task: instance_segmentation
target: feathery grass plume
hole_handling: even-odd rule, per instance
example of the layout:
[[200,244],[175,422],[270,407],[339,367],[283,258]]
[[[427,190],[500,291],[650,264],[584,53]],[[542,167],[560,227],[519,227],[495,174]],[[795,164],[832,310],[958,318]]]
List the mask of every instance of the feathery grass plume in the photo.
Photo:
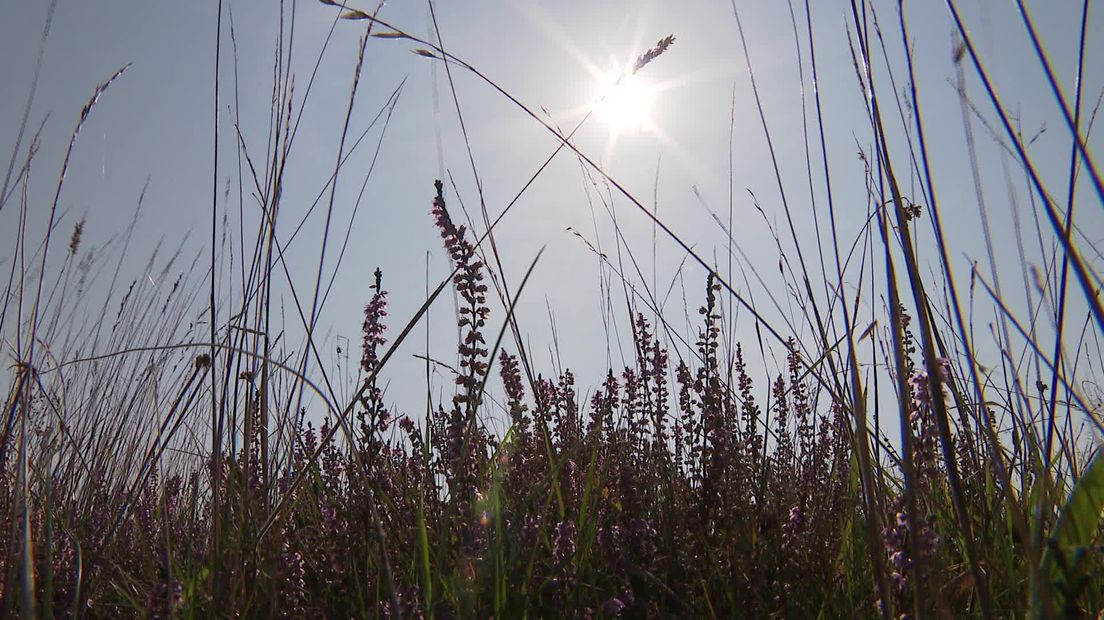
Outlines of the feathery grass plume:
[[70,255],[75,255],[79,249],[83,235],[85,223],[85,219],[83,218],[75,224],[69,243],[68,248]]
[[634,63],[632,69],[632,73],[635,74],[666,51],[675,41],[674,35],[669,35],[662,39],[654,46],[639,56]]

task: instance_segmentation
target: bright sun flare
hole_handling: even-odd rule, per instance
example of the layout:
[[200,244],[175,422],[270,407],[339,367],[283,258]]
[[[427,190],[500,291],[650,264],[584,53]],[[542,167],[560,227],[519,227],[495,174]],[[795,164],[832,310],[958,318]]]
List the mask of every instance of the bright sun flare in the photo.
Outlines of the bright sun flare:
[[618,79],[618,76],[607,77],[600,81],[598,95],[597,112],[603,119],[615,134],[648,128],[652,123],[651,113],[655,97],[655,89],[640,77],[632,74],[625,74]]

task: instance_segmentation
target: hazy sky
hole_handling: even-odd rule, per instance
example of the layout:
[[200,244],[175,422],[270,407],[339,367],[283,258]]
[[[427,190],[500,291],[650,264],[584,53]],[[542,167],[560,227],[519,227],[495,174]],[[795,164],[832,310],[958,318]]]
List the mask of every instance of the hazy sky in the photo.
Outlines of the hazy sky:
[[[731,208],[734,240],[785,303],[767,220],[783,231],[780,199],[749,79],[731,2],[706,0],[615,2],[508,0],[450,0],[434,4],[443,45],[564,129],[574,127],[601,90],[593,71],[621,67],[668,34],[677,42],[639,76],[656,91],[650,129],[624,128],[611,148],[609,119],[594,117],[575,142],[700,252],[727,270],[726,241],[706,206],[727,222]],[[59,0],[48,37],[27,132],[48,117],[28,192],[32,226],[43,229],[65,143],[94,86],[125,63],[134,63],[96,107],[77,144],[61,203],[68,213],[64,231],[84,215],[88,244],[100,243],[128,223],[145,179],[151,180],[130,276],[139,279],[147,256],[160,237],[172,245],[190,230],[196,251],[210,234],[216,1],[146,2]],[[405,81],[350,234],[351,240],[321,322],[323,334],[346,336],[355,346],[373,269],[381,267],[392,302],[392,335],[423,301],[427,267],[433,284],[448,272],[429,213],[434,179],[450,174],[472,216],[478,218],[478,196],[443,65],[412,53],[408,40],[370,39],[350,134],[362,132],[400,84]],[[613,257],[617,251],[611,220],[578,159],[562,153],[532,186],[497,232],[512,287],[543,244],[549,246],[517,311],[539,364],[549,373],[550,308],[563,364],[575,369],[584,388],[599,383],[608,360],[597,257],[567,228],[572,227]],[[295,4],[294,68],[297,109],[330,28],[334,31],[313,81],[287,174],[282,233],[288,234],[321,189],[333,168],[359,42],[367,22],[335,21],[336,8],[307,0]],[[812,217],[827,223],[823,184],[816,176],[816,212],[810,203],[802,128],[802,102],[813,104],[803,6],[795,2],[805,82],[801,80],[789,3],[736,1],[768,125],[804,247],[812,247]],[[942,1],[906,2],[938,193],[955,258],[965,273],[971,259],[983,259],[974,188],[969,172],[960,106],[953,87],[952,24]],[[869,127],[848,44],[851,5],[836,1],[811,2],[829,158],[842,237],[852,239],[864,223],[869,207],[859,150],[871,148]],[[1005,103],[1017,112],[1025,135],[1043,131],[1031,148],[1061,193],[1070,142],[1013,6],[1008,0],[960,1]],[[269,118],[273,59],[280,11],[278,3],[226,0],[223,29],[220,188],[238,181],[231,108],[237,99],[243,138],[253,154],[263,152]],[[455,66],[451,72],[490,213],[498,213],[557,145],[548,132],[476,77]],[[14,145],[50,3],[41,1],[0,4],[0,148],[5,162]],[[653,228],[628,202],[614,197],[617,220],[647,282],[665,293],[685,256],[665,238],[653,243]],[[1020,266],[998,149],[980,124],[975,126],[1000,261],[1017,285]],[[1080,2],[1029,3],[1065,88],[1072,89]],[[378,124],[345,167],[335,204],[336,244],[341,243],[380,135]],[[319,253],[325,209],[318,209],[288,250],[294,276],[308,293]],[[416,406],[423,394],[421,362],[410,356],[426,345],[421,331],[391,372],[391,399]],[[1104,11],[1091,13],[1084,96],[1091,107],[1104,85]],[[379,16],[413,34],[432,39],[428,5],[425,1],[391,0]],[[904,87],[895,1],[875,4],[900,90]],[[451,299],[434,308],[434,352],[449,362]],[[690,316],[703,298],[704,272],[688,263],[683,269]],[[1086,193],[1083,227],[1100,238],[1100,206]],[[15,202],[0,210],[0,238],[7,247],[15,232]],[[683,317],[683,284],[677,281],[668,303],[671,319]],[[969,87],[983,116],[994,118],[969,67]],[[740,337],[754,339],[751,321],[741,322]],[[625,324],[624,301],[616,302],[617,322]],[[887,110],[886,121],[901,127],[897,110]],[[1019,173],[1013,170],[1021,201],[1027,200]],[[449,204],[457,218],[460,207],[450,186]],[[873,69],[885,82],[885,64]],[[767,216],[755,210],[752,192]]]

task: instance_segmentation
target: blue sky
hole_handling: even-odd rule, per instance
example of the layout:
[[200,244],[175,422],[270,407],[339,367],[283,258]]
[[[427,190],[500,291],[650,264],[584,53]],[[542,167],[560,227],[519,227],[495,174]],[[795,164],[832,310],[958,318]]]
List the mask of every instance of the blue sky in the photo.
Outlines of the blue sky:
[[[652,118],[656,131],[623,131],[611,150],[609,123],[591,118],[575,142],[700,252],[727,271],[726,241],[704,206],[734,221],[733,240],[786,304],[768,221],[782,231],[781,205],[730,2],[538,2],[534,0],[458,0],[434,5],[444,46],[562,127],[572,127],[598,95],[598,82],[587,67],[606,69],[625,64],[669,33],[678,38],[671,48],[640,76],[658,88]],[[66,140],[90,91],[122,64],[134,63],[98,105],[79,139],[61,203],[68,212],[62,231],[86,216],[88,243],[101,243],[127,224],[146,178],[150,185],[130,268],[137,279],[158,238],[174,244],[189,230],[194,251],[209,237],[212,172],[212,108],[216,2],[59,1],[47,41],[28,131],[48,117],[28,192],[31,227],[41,235]],[[474,218],[479,200],[443,65],[411,53],[414,46],[405,40],[370,39],[350,134],[360,134],[398,86],[406,80],[349,234],[350,241],[319,329],[331,351],[342,335],[356,342],[373,269],[380,267],[391,294],[393,334],[420,304],[427,284],[447,275],[446,259],[429,217],[434,178],[450,175]],[[618,248],[611,220],[577,159],[562,153],[531,187],[496,234],[512,287],[541,247],[548,247],[517,310],[539,366],[549,374],[553,347],[585,388],[598,383],[609,360],[621,366],[616,337],[608,337],[602,315],[609,310],[625,333],[624,301],[603,305],[598,260],[570,227],[613,256]],[[290,160],[283,206],[288,235],[332,171],[363,22],[335,21],[336,8],[305,0],[295,5],[294,67],[297,109],[328,32],[334,29],[303,111],[302,125]],[[942,2],[906,2],[939,199],[960,273],[984,257],[952,60],[952,24]],[[801,246],[812,248],[812,219],[827,223],[823,188],[818,180],[811,204],[806,176],[801,106],[813,103],[806,45],[802,31],[803,83],[787,2],[737,2],[737,7],[787,193],[796,213]],[[869,208],[859,151],[872,144],[848,46],[849,4],[817,1],[811,7],[829,158],[842,238],[858,235]],[[1011,2],[960,2],[1005,104],[1017,112],[1025,135],[1040,133],[1031,150],[1062,195],[1070,141]],[[277,3],[225,1],[219,185],[237,182],[231,106],[236,95],[244,140],[256,154],[265,147],[279,11]],[[455,66],[452,75],[489,211],[497,213],[558,144],[549,133],[481,81]],[[49,2],[19,2],[0,5],[0,148],[10,154],[33,73]],[[691,317],[703,298],[704,272],[688,263],[673,281],[685,257],[621,197],[612,202],[626,244],[638,257],[645,280],[664,291],[675,281],[667,310],[675,320],[683,317],[683,286]],[[1015,290],[1021,281],[1011,197],[1005,186],[998,145],[975,123],[999,266]],[[1029,2],[1065,89],[1072,89],[1079,2]],[[389,372],[391,399],[416,410],[425,393],[422,362],[412,357],[426,346],[422,331]],[[378,127],[348,162],[335,201],[334,219],[343,237],[380,133]],[[307,292],[318,260],[324,209],[319,209],[287,252],[295,280]],[[1104,12],[1092,12],[1084,91],[1090,108],[1104,85]],[[379,16],[413,34],[433,39],[427,2],[391,0]],[[451,300],[439,301],[430,320],[433,354],[451,362]],[[902,80],[896,3],[875,3],[897,79]],[[1082,229],[1101,237],[1099,200],[1083,191]],[[14,235],[17,208],[0,210],[0,238]],[[968,86],[985,118],[994,119],[969,68]],[[1024,209],[1029,196],[1012,161],[1016,198]],[[739,321],[738,338],[754,340],[752,321]],[[867,315],[875,317],[882,303],[872,295]],[[236,42],[237,68],[229,35],[231,11]],[[450,186],[450,208],[460,207]],[[901,126],[895,110],[886,121]]]

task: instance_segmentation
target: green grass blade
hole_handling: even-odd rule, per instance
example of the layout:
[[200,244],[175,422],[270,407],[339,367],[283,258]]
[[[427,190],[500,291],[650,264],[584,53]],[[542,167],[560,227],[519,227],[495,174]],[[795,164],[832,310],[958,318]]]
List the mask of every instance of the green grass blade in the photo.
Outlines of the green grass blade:
[[[1042,575],[1053,583],[1063,587],[1078,567],[1072,564],[1080,555],[1079,551],[1090,547],[1100,536],[1102,511],[1104,511],[1104,453],[1098,452],[1077,482],[1062,508],[1042,559]],[[1074,602],[1066,600],[1066,590],[1062,587],[1057,587],[1053,590],[1056,603],[1065,606]]]

